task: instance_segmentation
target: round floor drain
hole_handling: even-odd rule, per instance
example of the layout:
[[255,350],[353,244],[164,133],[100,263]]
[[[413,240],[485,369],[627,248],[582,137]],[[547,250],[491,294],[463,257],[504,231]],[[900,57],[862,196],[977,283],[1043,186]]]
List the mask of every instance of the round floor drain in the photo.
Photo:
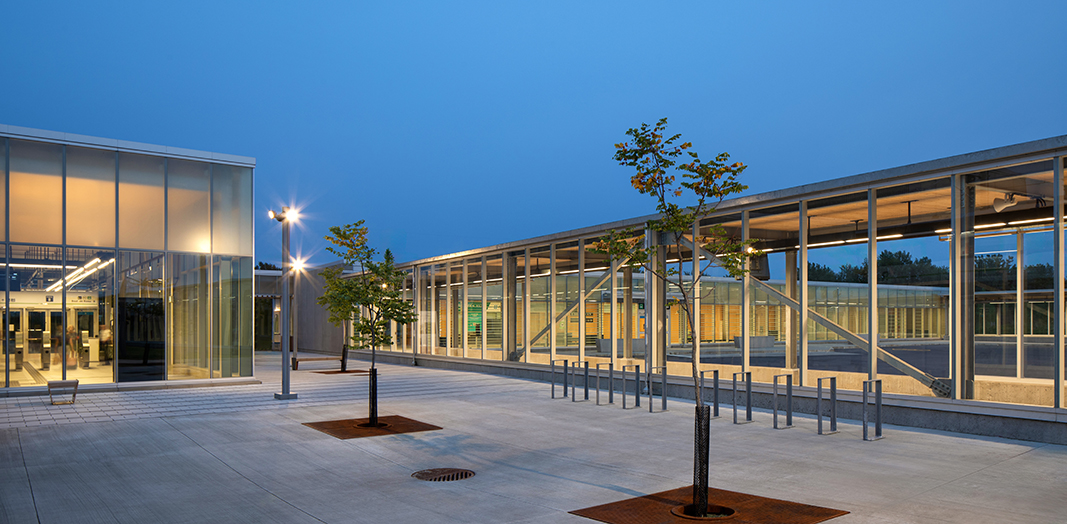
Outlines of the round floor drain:
[[417,479],[425,481],[442,482],[460,480],[472,477],[476,474],[470,470],[454,468],[434,468],[414,472],[411,476]]

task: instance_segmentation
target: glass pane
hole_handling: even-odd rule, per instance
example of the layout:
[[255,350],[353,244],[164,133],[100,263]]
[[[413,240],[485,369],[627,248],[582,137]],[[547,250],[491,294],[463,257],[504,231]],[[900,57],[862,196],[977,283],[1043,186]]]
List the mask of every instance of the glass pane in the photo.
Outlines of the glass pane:
[[67,264],[78,268],[67,271],[66,298],[66,339],[67,359],[76,361],[76,367],[68,367],[67,379],[77,379],[83,383],[108,383],[114,380],[113,362],[114,358],[112,343],[114,328],[115,310],[114,291],[115,253],[111,250],[67,249]]
[[506,341],[509,346],[508,361],[523,362],[528,358],[525,349],[524,333],[525,295],[525,279],[526,257],[525,250],[520,250],[507,253],[507,284],[505,288],[509,303],[505,325],[508,331]]
[[212,168],[212,189],[213,193],[212,208],[212,247],[214,253],[235,254],[252,256],[252,172],[250,168],[215,164]]
[[598,239],[587,239],[584,244],[586,248],[584,273],[585,305],[585,336],[583,341],[585,361],[594,369],[598,363],[611,363],[611,284],[612,272],[607,255],[590,251],[590,246],[594,245]]
[[772,291],[778,292],[793,300],[799,300],[798,275],[799,207],[796,203],[769,209],[751,211],[749,221],[749,237],[760,240],[753,247],[765,252],[759,256],[752,257],[749,262],[751,279],[750,329],[750,359],[754,380],[761,382],[774,382],[774,375],[793,373],[794,385],[799,378],[799,314]]
[[119,164],[119,247],[162,250],[164,246],[164,158],[158,157],[120,153]]
[[431,353],[435,343],[433,339],[435,336],[433,329],[433,289],[429,266],[419,267],[418,280],[418,287],[419,305],[418,310],[419,314],[418,327],[418,354],[427,354]]
[[210,164],[170,159],[167,165],[167,205],[168,250],[208,253],[211,247],[210,228]]
[[[811,202],[808,211],[809,230],[808,243],[808,367],[813,378],[835,376],[840,389],[861,390],[863,381],[868,378],[869,354],[867,341],[869,300],[867,246],[863,241],[867,234],[868,208],[866,192],[839,196]],[[865,341],[860,345],[853,344],[842,332],[856,336]]]
[[[560,319],[556,326],[556,352],[557,358],[566,358],[573,361],[577,358],[579,346],[579,281],[578,277],[579,257],[579,250],[578,241],[557,244],[555,252],[555,271],[556,293],[554,298],[555,308],[555,318]],[[547,360],[538,363],[548,364]]]
[[16,241],[56,244],[62,244],[62,146],[51,144],[14,140],[10,140],[10,193],[11,240]]
[[433,287],[432,291],[434,303],[434,313],[433,354],[438,355],[447,355],[448,304],[448,272],[446,264],[438,264],[433,267]]
[[[62,278],[81,266],[68,265],[65,269],[62,263],[62,249],[58,247],[11,245],[10,276],[11,323],[9,327],[9,340],[13,339],[14,353],[11,376],[11,386],[44,386],[48,380],[61,380],[63,376],[63,343],[64,327],[62,321]],[[54,315],[59,317],[57,322],[51,321]]]
[[[0,184],[0,239],[6,240],[6,208],[7,204],[6,193],[7,189],[5,184]],[[0,165],[5,166],[5,180],[7,174],[6,170],[7,162],[7,139],[0,139]]]
[[967,240],[973,238],[972,259],[960,262],[973,264],[974,320],[973,352],[974,370],[973,395],[974,399],[1041,405],[1052,405],[1051,382],[1023,381],[1018,379],[1052,379],[1054,343],[1048,333],[1048,304],[1052,304],[1053,264],[1051,233],[1053,225],[1052,194],[1052,161],[1047,160],[968,175],[966,188],[971,206],[965,212],[972,228],[965,231]]
[[492,360],[502,360],[503,324],[503,287],[502,283],[503,271],[501,255],[487,257],[486,282],[487,282],[486,297],[485,326],[487,336],[485,358]]
[[[165,350],[165,312],[163,290],[164,259],[162,253],[120,251],[117,263],[118,278],[117,307],[115,326],[118,365],[117,376],[120,382],[164,379],[164,371],[167,364]],[[171,373],[170,378],[193,378],[185,375]]]
[[451,328],[449,338],[450,345],[449,354],[453,356],[463,356],[464,325],[463,310],[465,299],[463,291],[463,280],[464,276],[462,262],[457,261],[450,264],[449,275],[450,302],[451,306],[450,317],[450,324]]
[[[950,244],[939,232],[951,226],[951,188],[949,179],[941,179],[878,190],[878,270],[880,330],[879,345],[886,357],[879,359],[877,371],[886,392],[928,396],[935,396],[935,388],[926,382],[938,378],[946,387],[950,382],[950,351],[948,328]],[[865,237],[857,243],[867,243]]]
[[213,332],[214,346],[212,353],[213,377],[252,376],[252,257],[217,256],[214,266]]
[[529,278],[530,308],[529,314],[530,322],[530,351],[527,357],[528,361],[545,364],[549,364],[550,354],[550,330],[549,318],[551,314],[550,296],[551,288],[550,272],[551,262],[551,250],[548,245],[530,249],[529,260]]
[[209,378],[208,367],[209,301],[208,255],[167,254],[166,276],[168,300],[167,332],[168,342],[167,379]]
[[75,147],[68,147],[66,154],[66,218],[67,224],[66,239],[67,245],[111,247],[115,246],[115,152]]
[[483,309],[482,296],[483,298],[482,258],[467,261],[467,307],[466,332],[468,348],[468,358],[482,358]]

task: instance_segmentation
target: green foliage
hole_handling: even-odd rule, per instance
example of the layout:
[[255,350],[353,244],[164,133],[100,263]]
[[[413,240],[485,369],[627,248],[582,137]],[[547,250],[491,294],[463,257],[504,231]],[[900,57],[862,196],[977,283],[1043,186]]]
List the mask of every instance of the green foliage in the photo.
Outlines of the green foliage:
[[[735,277],[744,276],[744,258],[751,256],[753,240],[743,240],[731,237],[722,226],[711,226],[694,235],[694,224],[710,213],[728,196],[744,191],[747,187],[737,180],[747,166],[739,162],[729,164],[729,154],[723,153],[705,162],[692,148],[692,143],[681,141],[678,134],[666,137],[667,118],[663,118],[653,126],[645,124],[627,131],[630,141],[615,144],[614,160],[621,165],[634,168],[630,184],[642,194],[655,198],[658,215],[645,224],[645,228],[666,235],[646,247],[640,230],[636,227],[621,231],[612,230],[591,246],[591,251],[608,255],[612,261],[629,261],[630,266],[645,266],[645,275],[653,275],[666,283],[675,285],[681,296],[676,300],[670,300],[666,307],[680,307],[689,326],[695,323],[692,300],[696,285],[713,265],[724,268]],[[707,258],[704,266],[694,270],[691,262],[684,262],[680,256],[676,264],[669,264],[655,257],[658,249],[655,244],[672,246],[674,254],[692,250],[692,246],[701,246],[715,256]],[[692,348],[692,374],[695,386],[698,381],[699,342],[689,337]],[[678,203],[683,197],[695,203],[687,206]],[[702,399],[698,396],[697,405],[702,407]]]
[[274,264],[267,262],[261,261],[256,264],[255,269],[260,270],[281,270],[281,268]]
[[338,326],[351,319],[354,326],[350,341],[354,347],[369,347],[373,350],[382,345],[392,344],[392,334],[389,328],[390,320],[402,324],[414,322],[416,317],[412,303],[403,300],[401,289],[405,275],[396,268],[392,252],[386,250],[380,263],[374,260],[377,251],[368,245],[367,230],[362,220],[354,224],[330,227],[330,234],[324,238],[334,244],[326,250],[341,258],[345,266],[355,269],[355,275],[342,275],[343,268],[339,266],[327,268],[322,273],[325,280],[324,292],[317,302],[328,311],[330,322]]
[[[644,123],[625,132],[632,141],[615,144],[614,160],[621,165],[635,168],[630,184],[642,194],[654,197],[659,215],[646,223],[649,229],[670,235],[680,252],[687,236],[691,238],[695,221],[714,211],[716,206],[729,195],[740,193],[748,188],[737,180],[747,166],[739,162],[728,164],[729,154],[724,152],[709,161],[702,161],[689,142],[681,142],[679,133],[666,138],[667,118],[662,118],[653,126]],[[591,247],[592,251],[605,254],[615,260],[629,260],[631,265],[644,265],[650,272],[663,279],[680,284],[689,270],[664,264],[650,265],[657,247],[645,247],[641,241],[641,233],[636,227],[621,231],[612,230]],[[743,263],[749,252],[748,247],[754,242],[731,238],[721,226],[712,226],[693,240],[710,252],[720,255],[716,261],[709,261],[697,278],[714,264],[722,267],[735,277],[744,274]],[[695,204],[685,207],[675,201],[685,196],[695,199]]]

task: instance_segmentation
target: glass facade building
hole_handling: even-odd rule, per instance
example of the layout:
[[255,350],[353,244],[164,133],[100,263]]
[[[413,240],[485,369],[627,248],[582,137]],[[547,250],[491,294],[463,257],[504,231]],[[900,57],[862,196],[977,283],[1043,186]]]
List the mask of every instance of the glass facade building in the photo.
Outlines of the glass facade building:
[[252,376],[253,198],[254,159],[0,125],[0,162],[4,176],[0,233],[3,237],[2,265],[6,283],[0,296],[7,332],[3,345],[2,386],[8,388],[43,386],[50,380],[77,379],[83,384]]
[[624,260],[610,260],[588,247],[607,231],[636,225],[645,245],[658,247],[661,261],[690,268],[715,256],[700,250],[669,248],[640,218],[405,263],[407,299],[415,304],[419,318],[415,324],[395,326],[395,344],[382,350],[416,355],[547,365],[558,358],[620,368],[631,365],[666,367],[669,375],[690,376],[692,340],[699,340],[699,369],[718,370],[724,378],[737,371],[751,371],[755,382],[772,383],[775,375],[790,374],[801,387],[815,387],[817,378],[835,376],[840,389],[861,390],[864,380],[881,379],[886,393],[1064,409],[1064,176],[1067,135],[730,200],[692,226],[696,232],[720,226],[736,239],[752,239],[763,254],[749,260],[751,274],[739,280],[714,271],[700,280],[694,306],[700,315],[690,327],[677,309],[665,306],[679,293]]

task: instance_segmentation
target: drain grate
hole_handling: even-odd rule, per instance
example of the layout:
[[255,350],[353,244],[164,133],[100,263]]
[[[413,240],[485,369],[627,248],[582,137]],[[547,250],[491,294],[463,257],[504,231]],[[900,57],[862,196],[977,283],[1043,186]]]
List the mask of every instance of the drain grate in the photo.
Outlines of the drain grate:
[[425,481],[440,482],[460,480],[469,478],[475,475],[473,471],[455,468],[435,468],[417,471],[411,475],[414,478]]

